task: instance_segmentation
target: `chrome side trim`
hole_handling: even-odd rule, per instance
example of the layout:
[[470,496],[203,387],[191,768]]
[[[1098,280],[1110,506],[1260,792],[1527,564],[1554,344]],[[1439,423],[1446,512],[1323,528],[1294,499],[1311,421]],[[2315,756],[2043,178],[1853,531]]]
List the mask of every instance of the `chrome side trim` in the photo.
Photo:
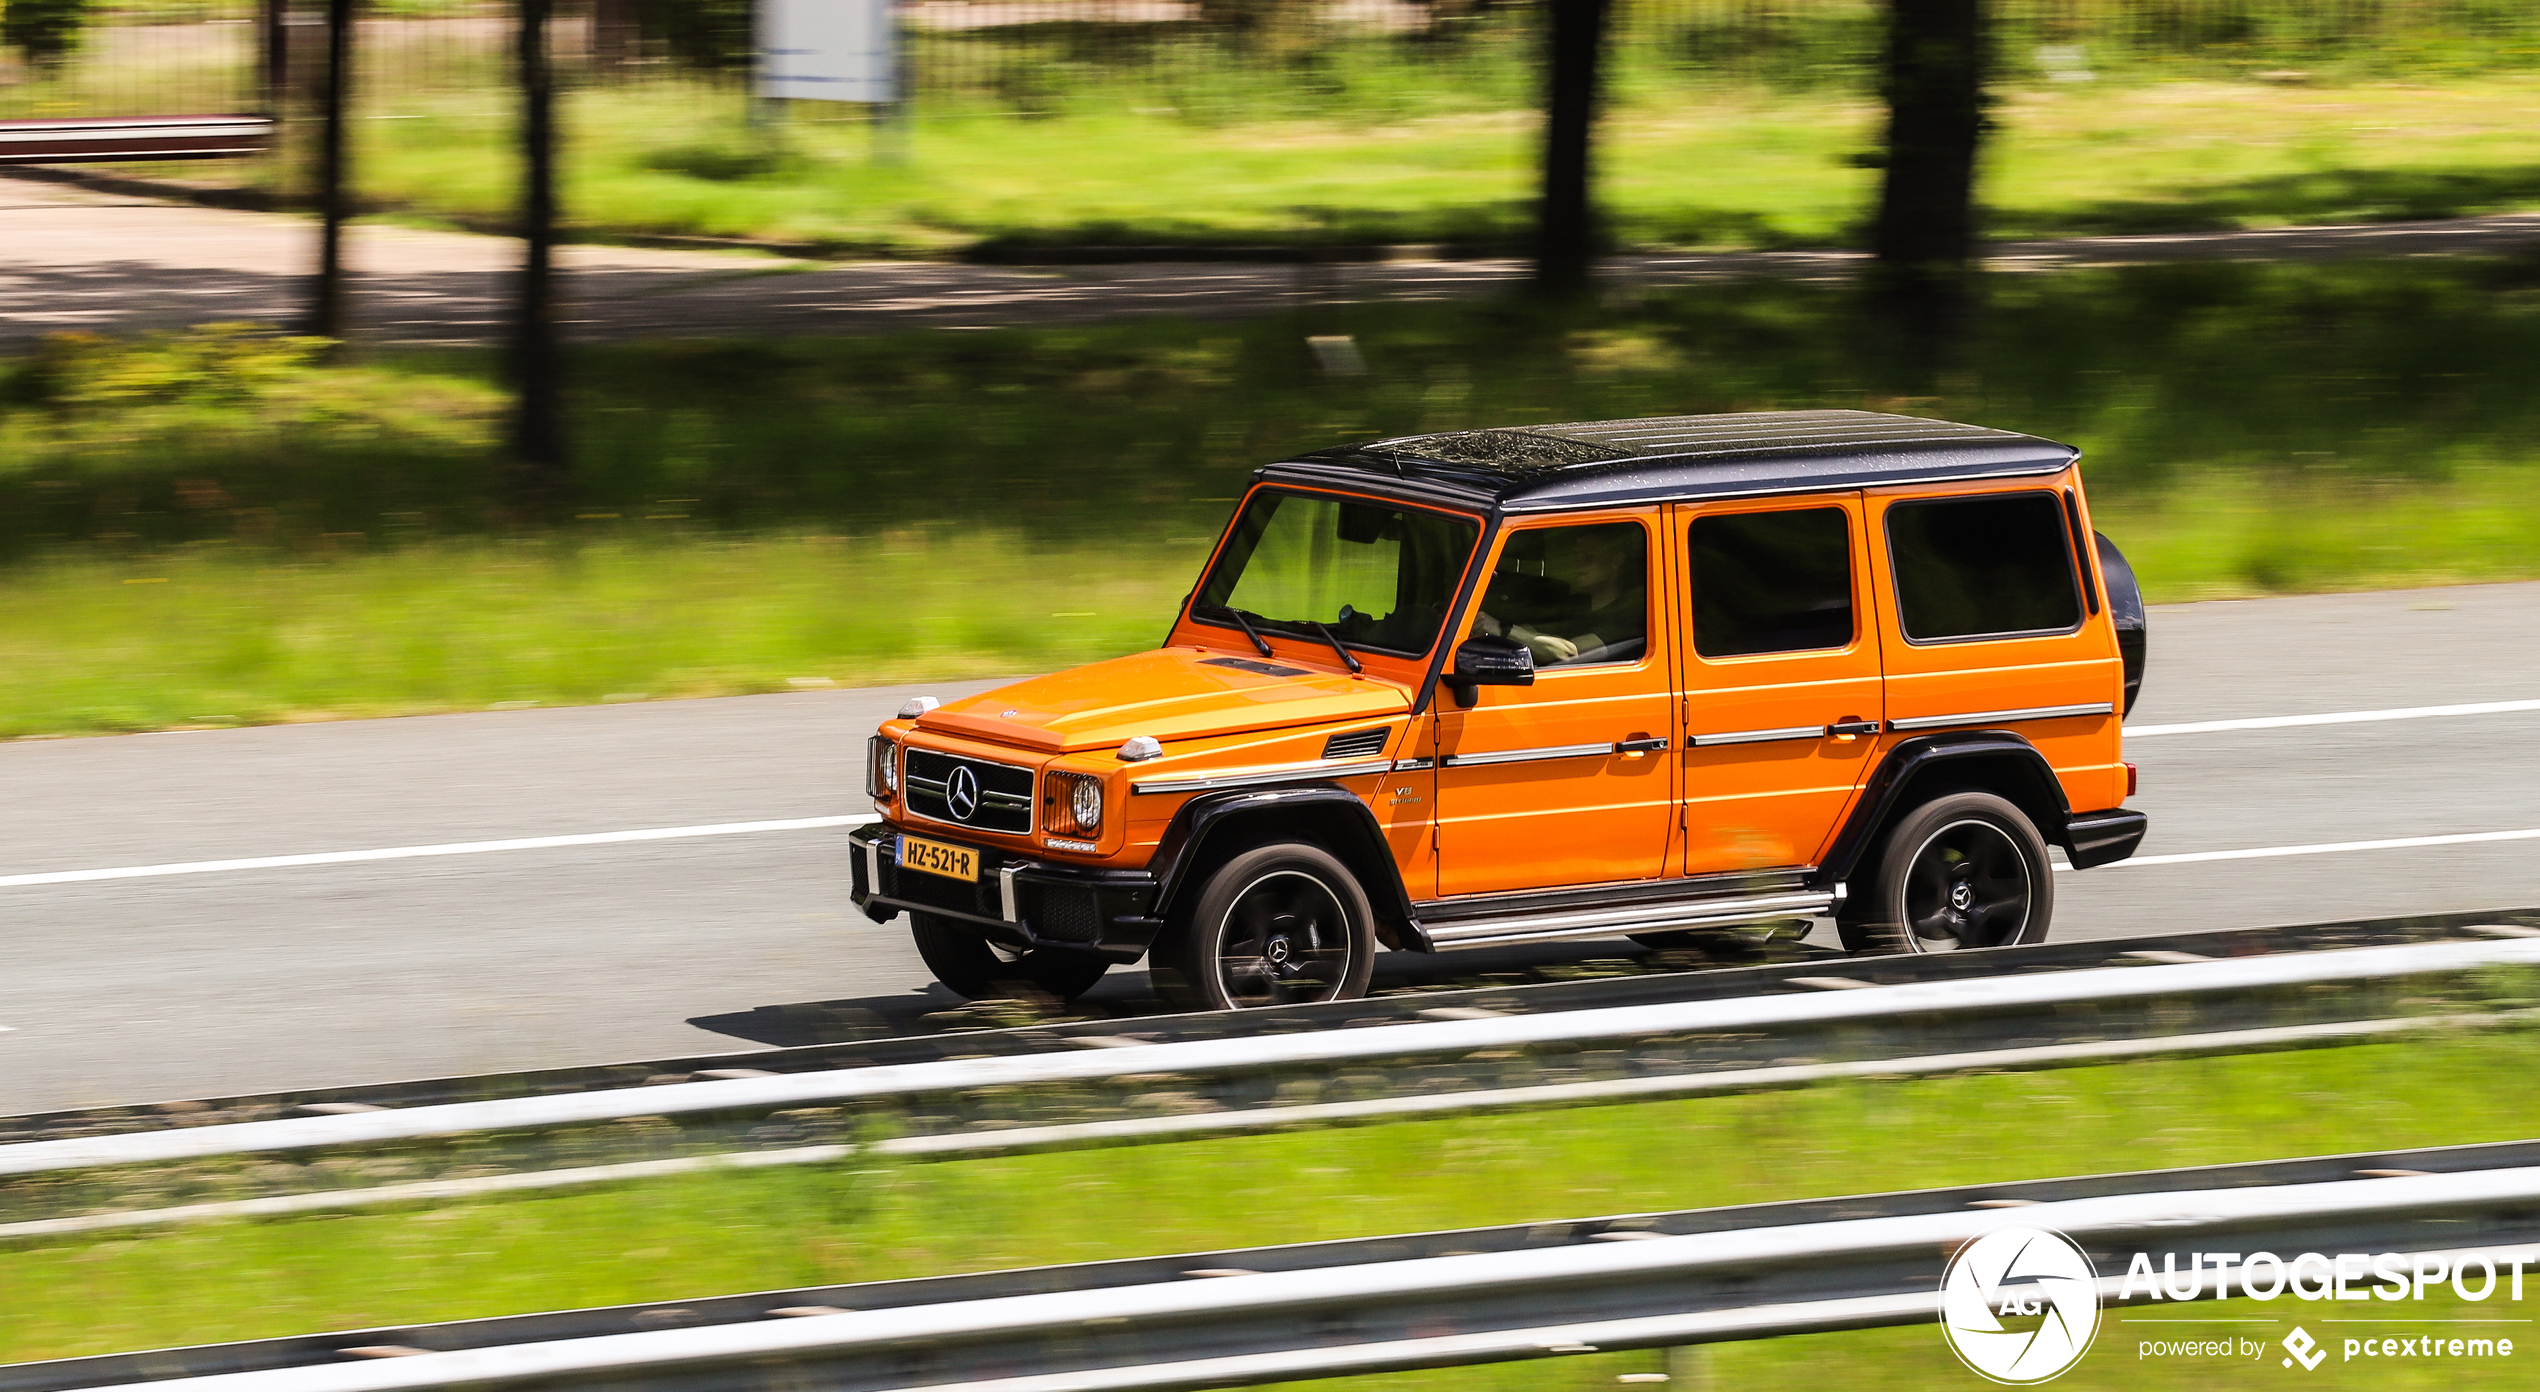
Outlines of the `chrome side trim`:
[[2110,715],[2116,710],[2112,702],[2104,702],[1895,719],[1887,721],[1889,731],[1905,732],[1965,726],[2075,717]]
[[1608,742],[1528,749],[1449,755],[1441,761],[1441,766],[1452,768],[1595,756],[1612,756],[1615,752],[1614,742]]
[[1342,763],[1314,763],[1191,778],[1135,781],[1130,786],[1133,795],[1227,790],[1271,786],[1291,782],[1383,774],[1393,771],[1395,763],[1388,760]]
[[1016,883],[1017,865],[1009,863],[999,868],[999,877],[1002,917],[1007,923],[1020,923],[1019,898]]
[[1831,911],[1843,896],[1832,890],[1814,890],[1737,899],[1692,900],[1565,913],[1425,925],[1440,949],[1489,946],[1575,937],[1612,936],[1628,933],[1732,925],[1785,918],[1817,916]]
[[1693,748],[1823,738],[1827,728],[1821,725],[1718,733],[1692,736],[1688,742]]
[[1428,757],[1415,757],[1396,760],[1392,767],[1393,772],[1412,772],[1427,771],[1436,767],[1436,760]]

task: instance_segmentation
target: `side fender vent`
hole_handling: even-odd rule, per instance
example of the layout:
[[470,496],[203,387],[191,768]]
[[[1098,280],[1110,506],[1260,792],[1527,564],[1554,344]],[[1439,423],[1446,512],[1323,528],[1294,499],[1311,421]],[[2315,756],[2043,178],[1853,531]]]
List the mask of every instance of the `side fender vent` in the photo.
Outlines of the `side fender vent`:
[[1380,727],[1372,729],[1333,734],[1326,742],[1321,757],[1327,760],[1370,758],[1381,754],[1389,744],[1391,733],[1390,727]]

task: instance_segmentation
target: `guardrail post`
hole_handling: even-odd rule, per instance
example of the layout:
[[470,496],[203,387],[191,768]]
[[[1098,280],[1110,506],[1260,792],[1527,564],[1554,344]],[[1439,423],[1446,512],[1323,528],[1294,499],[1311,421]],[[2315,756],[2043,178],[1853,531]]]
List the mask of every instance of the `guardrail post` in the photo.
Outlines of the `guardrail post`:
[[1668,1378],[1669,1392],[1713,1392],[1716,1386],[1712,1366],[1711,1347],[1706,1344],[1671,1346],[1665,1350],[1665,1372]]

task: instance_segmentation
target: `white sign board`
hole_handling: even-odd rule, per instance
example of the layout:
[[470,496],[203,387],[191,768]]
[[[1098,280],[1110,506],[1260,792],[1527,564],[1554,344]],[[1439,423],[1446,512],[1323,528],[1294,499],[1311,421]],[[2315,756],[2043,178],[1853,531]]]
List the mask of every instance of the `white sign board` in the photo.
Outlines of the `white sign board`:
[[762,98],[878,103],[894,102],[896,30],[894,0],[757,0],[757,33],[760,55],[757,91]]

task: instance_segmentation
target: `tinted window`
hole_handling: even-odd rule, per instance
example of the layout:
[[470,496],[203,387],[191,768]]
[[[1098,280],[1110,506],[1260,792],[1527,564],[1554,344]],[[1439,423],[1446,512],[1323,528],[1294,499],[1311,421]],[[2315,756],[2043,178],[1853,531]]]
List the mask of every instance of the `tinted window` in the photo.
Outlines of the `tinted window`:
[[1323,642],[1318,622],[1350,646],[1417,655],[1432,646],[1479,534],[1475,520],[1412,509],[1265,490],[1253,494],[1192,607],[1195,620],[1230,627],[1222,610],[1241,609],[1256,628]]
[[1697,517],[1688,532],[1696,652],[1705,658],[1844,647],[1855,633],[1850,547],[1846,515],[1838,507]]
[[1530,648],[1538,667],[1639,661],[1647,650],[1647,546],[1645,529],[1635,522],[1523,530],[1510,534],[1484,592],[1474,631],[1508,637]]
[[2061,510],[2054,497],[2044,492],[1896,504],[1887,513],[1887,529],[1903,628],[1909,638],[1921,641],[2066,630],[2080,623],[2080,607]]

